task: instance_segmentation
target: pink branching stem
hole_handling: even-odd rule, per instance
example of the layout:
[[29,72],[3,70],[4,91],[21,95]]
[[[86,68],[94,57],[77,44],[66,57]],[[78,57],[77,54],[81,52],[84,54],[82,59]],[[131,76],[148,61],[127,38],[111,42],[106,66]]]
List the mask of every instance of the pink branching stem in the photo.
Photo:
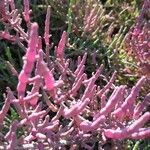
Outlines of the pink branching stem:
[[47,112],[44,110],[36,113],[33,113],[26,118],[21,120],[19,123],[19,125],[29,124],[28,123],[28,121],[32,120],[31,121],[37,120],[36,119],[44,116],[44,114],[45,116]]
[[0,124],[2,124],[5,117],[10,107],[10,106],[12,99],[11,100],[12,96],[11,98],[11,93],[9,88],[7,88],[7,96],[5,100],[5,104],[3,106],[1,111],[0,112]]
[[[30,142],[36,139],[41,140],[45,140],[46,139],[46,135],[43,134],[38,132],[36,129],[32,129],[31,133],[23,140],[29,142]],[[39,142],[38,141],[38,143],[39,143]]]
[[35,99],[38,99],[40,96],[38,92],[35,93],[31,95],[29,95],[23,98],[24,103],[25,102],[36,101]]
[[71,144],[70,150],[77,150],[78,148],[77,144],[73,144],[72,146]]
[[150,136],[150,127],[146,128],[142,128],[138,129],[135,133],[131,134],[130,138],[135,139],[142,139],[149,138]]
[[43,128],[47,126],[48,126],[49,122],[49,115],[47,115],[43,121],[42,123],[37,125],[37,130],[39,128]]
[[129,125],[129,126],[122,129],[115,129],[117,130],[110,129],[106,129],[104,132],[106,137],[116,139],[123,139],[128,137],[135,132],[140,128],[148,121],[150,120],[150,112],[146,112],[146,113],[142,115],[139,119],[133,122],[133,124]]
[[58,108],[52,103],[48,97],[48,96],[44,90],[42,90],[43,94],[43,97],[47,105],[50,109],[51,110],[54,112],[57,112],[58,110]]
[[96,96],[97,85],[94,85],[91,90],[90,93],[91,93],[90,96],[90,102],[89,107],[92,109],[90,110],[94,110],[98,108],[97,105],[96,97],[95,94]]
[[63,65],[65,64],[62,64],[58,61],[56,61],[56,63],[58,67],[59,71],[60,69],[61,74],[64,74],[64,66]]
[[43,71],[42,69],[43,73],[43,77],[45,82],[45,87],[44,88],[48,91],[49,91],[51,95],[53,98],[54,100],[56,95],[56,90],[54,84],[55,84],[55,80],[52,73],[48,68],[45,62],[43,61],[41,64]]
[[85,65],[83,65],[80,70],[76,76],[76,78],[75,82],[79,79],[84,72],[85,68]]
[[86,22],[84,29],[84,32],[86,32],[90,30],[92,18],[96,15],[96,7],[94,7],[90,13],[91,14],[87,17]]
[[67,59],[65,63],[65,60],[63,64],[60,63],[62,62],[57,62],[57,63],[61,70],[60,70],[62,75],[61,75],[59,79],[65,80],[63,79],[65,79],[67,74],[69,74],[70,71],[68,67],[69,67],[70,61],[70,59]]
[[38,41],[38,27],[37,23],[33,23],[31,27],[30,40],[29,38],[28,48],[25,56],[24,57],[24,62],[23,69],[20,73],[18,78],[19,80],[17,87],[18,94],[18,98],[20,98],[20,96],[24,96],[26,87],[28,81],[32,70],[34,65],[36,54],[36,48]]
[[90,97],[91,93],[92,92],[90,92],[92,88],[94,85],[94,78],[91,78],[91,79],[88,84],[81,99],[81,101],[85,99]]
[[45,135],[41,133],[37,133],[36,136],[37,139],[41,140],[45,140],[46,139],[46,135]]
[[55,80],[53,76],[52,72],[48,67],[46,63],[44,62],[43,57],[43,51],[41,50],[39,50],[39,57],[38,62],[36,68],[37,68],[36,70],[36,74],[38,74],[44,78],[45,86],[44,88],[48,91],[49,91],[51,95],[53,98],[54,99],[55,99],[56,93],[55,84]]
[[[38,45],[38,24],[36,23],[32,23],[31,27],[30,38],[29,40],[27,52],[24,59],[32,63],[35,61],[36,51],[36,49]],[[25,71],[27,68],[24,68]]]
[[76,96],[78,90],[79,90],[82,83],[86,78],[87,77],[86,74],[82,74],[79,79],[75,82],[74,83],[70,91],[68,92],[70,93],[72,97]]
[[150,103],[150,94],[147,94],[143,101],[137,104],[137,105],[134,110],[133,118],[135,119],[139,118],[139,117],[144,109],[146,105],[147,107]]
[[114,94],[113,92],[113,94],[106,104],[104,108],[103,107],[97,115],[96,113],[96,116],[105,115],[105,116],[109,114],[115,107],[118,102],[122,100],[122,96],[120,95],[124,94],[124,90],[125,90],[123,86],[119,86],[121,87],[117,87],[117,89],[116,89]]
[[51,6],[48,6],[47,11],[45,23],[45,31],[44,36],[45,44],[48,45],[49,45],[49,40],[50,34],[49,36],[50,24],[50,16],[51,10]]
[[103,115],[101,115],[101,116],[97,118],[97,119],[92,122],[91,127],[92,130],[95,130],[100,127],[100,124],[104,123],[106,121],[106,117]]
[[61,37],[61,41],[60,39],[57,49],[56,47],[56,57],[62,61],[64,58],[64,50],[67,38],[67,33],[64,31]]
[[41,66],[43,59],[43,54],[44,54],[41,48],[40,50],[39,48],[38,55],[36,63],[35,75],[39,75],[41,78],[42,74],[42,66]]
[[80,123],[80,129],[85,132],[86,132],[90,131],[95,130],[100,127],[100,124],[104,123],[106,119],[104,115],[101,116],[97,118],[95,119],[97,120],[92,121],[94,122],[88,121],[86,120]]
[[14,76],[18,77],[19,74],[18,73],[14,66],[8,61],[6,61],[6,63],[10,70]]
[[64,111],[63,116],[67,118],[69,118],[77,115],[81,113],[83,110],[88,104],[90,100],[87,98],[83,101],[77,102],[77,104],[73,105],[69,110],[68,108],[64,109]]
[[68,136],[73,132],[74,128],[75,127],[72,127],[66,131],[62,133],[61,132],[59,136],[63,137],[67,137]]
[[55,103],[59,104],[64,101],[65,101],[67,96],[63,94],[58,98],[57,99],[55,102]]
[[[42,60],[41,59],[43,58],[38,58],[37,63],[36,61],[36,66],[35,73],[34,82],[33,80],[31,81],[33,85],[31,91],[28,95],[29,97],[29,95],[33,95],[35,93],[39,92],[40,87],[42,86],[42,82],[40,81],[42,81],[41,76],[42,76],[41,72],[41,68],[40,64]],[[33,106],[35,106],[36,105],[38,101],[38,97],[34,98],[36,99],[30,100],[30,104]]]
[[41,50],[42,48],[42,37],[40,35],[38,41],[37,51]]
[[115,80],[116,72],[114,72],[111,78],[107,84],[104,86],[106,87],[103,87],[99,92],[98,90],[97,94],[100,98],[104,92],[108,90],[106,89],[110,89],[112,85]]
[[103,68],[103,65],[101,65],[97,70],[95,74],[93,74],[93,75],[87,82],[86,80],[87,84],[86,82],[87,85],[85,86],[87,86],[81,99],[81,101],[85,99],[90,97],[91,93],[90,90],[91,92],[92,87],[93,87],[96,80],[97,80],[101,73]]
[[63,86],[64,82],[63,80],[57,80],[54,85],[56,87],[54,88],[59,88]]
[[[80,64],[78,64],[77,68],[74,73],[77,76],[78,73],[79,73],[82,67],[84,65],[87,57],[87,53],[84,54],[82,60],[80,60]],[[80,59],[78,58],[78,59]],[[81,57],[80,57],[81,58]],[[79,61],[79,60],[78,60]],[[79,63],[79,62],[78,63]]]
[[34,106],[34,110],[33,113],[40,112],[42,109],[42,102],[39,102],[36,106],[35,108]]
[[48,133],[50,131],[54,131],[59,128],[59,121],[57,120],[58,121],[52,122],[54,123],[47,126],[47,127],[39,129],[40,132],[43,133]]
[[19,105],[21,104],[17,102],[19,102],[18,98],[17,100],[10,88],[8,88],[9,94],[10,100],[11,98],[11,103],[13,104],[21,118],[25,118],[26,115],[24,113],[21,106]]
[[51,35],[50,34],[50,18],[51,10],[51,6],[48,6],[47,11],[45,22],[45,27],[44,38],[46,46],[46,57],[48,65],[49,67],[51,63],[49,56],[49,52],[50,48],[53,46],[52,42],[50,46],[50,42],[49,39]]
[[120,106],[122,107],[120,107],[113,112],[113,113],[116,117],[120,119],[124,116],[125,112],[129,109],[129,110],[132,115],[131,111],[134,111],[129,108],[131,107],[129,106],[134,105],[134,100],[135,102],[136,97],[138,94],[142,85],[143,85],[145,81],[145,77],[142,77],[132,89],[130,94],[125,100],[125,102]]
[[26,142],[30,142],[36,139],[37,138],[30,133],[29,135],[24,138],[25,143]]
[[4,21],[8,20],[9,16],[8,16],[6,11],[5,0],[0,0],[0,14],[1,14]]
[[91,78],[95,79],[92,81],[95,82],[100,76],[104,67],[103,65],[104,64],[100,65],[101,66],[97,69],[95,74],[93,74]]
[[[24,0],[24,19],[27,24],[29,36],[25,33],[21,26],[21,19],[17,10],[15,10],[14,0],[6,0],[11,3],[5,4],[3,0],[0,0],[0,6],[0,12],[4,18],[2,21],[10,26],[10,29],[6,29],[6,33],[3,33],[3,36],[8,39],[13,39],[7,31],[13,28],[17,33],[16,39],[23,45],[26,41],[28,44],[27,49],[24,45],[26,53],[23,59],[23,67],[19,75],[15,72],[14,68],[10,66],[11,70],[18,76],[17,95],[7,88],[7,98],[6,96],[4,105],[0,113],[0,126],[4,126],[5,117],[9,110],[11,104],[13,104],[19,116],[19,121],[13,121],[7,134],[3,138],[7,146],[6,149],[13,149],[21,145],[21,148],[30,147],[33,149],[45,149],[45,145],[49,148],[58,149],[64,148],[64,146],[78,145],[73,148],[77,149],[81,146],[82,147],[91,150],[95,148],[91,145],[101,138],[101,135],[105,137],[105,142],[107,138],[118,139],[142,139],[150,137],[150,127],[144,126],[150,119],[150,112],[146,112],[145,105],[149,105],[149,94],[145,97],[144,101],[140,103],[136,106],[135,100],[140,90],[146,79],[145,77],[142,77],[132,89],[130,94],[128,95],[124,85],[119,86],[117,87],[113,85],[114,79],[115,81],[116,71],[112,76],[105,86],[100,89],[101,85],[97,86],[97,82],[102,77],[107,80],[102,74],[103,64],[95,72],[94,71],[89,79],[86,73],[84,73],[86,64],[87,54],[86,52],[82,57],[78,57],[77,64],[77,68],[74,67],[75,62],[71,63],[71,59],[65,59],[64,53],[65,45],[67,38],[67,33],[64,31],[56,49],[56,60],[49,63],[49,48],[50,37],[49,33],[50,27],[50,6],[48,7],[46,16],[44,37],[38,37],[38,27],[37,23],[30,24],[29,0]],[[85,30],[89,31],[95,26],[99,11],[96,12],[97,8],[93,6],[92,10],[86,18],[87,20]],[[16,138],[17,129],[24,128],[25,126],[25,131],[20,138]],[[145,24],[142,33],[138,32],[139,40],[148,31]],[[46,55],[42,48],[42,39],[44,39],[46,46]],[[146,53],[145,52],[143,58],[147,58]],[[73,68],[69,69],[72,63]],[[139,46],[144,47],[144,43]],[[47,64],[45,61],[47,58]]]
[[12,133],[15,133],[17,129],[18,125],[18,121],[14,120],[16,121],[13,121],[12,125],[11,125],[8,133],[6,134],[5,139],[8,139],[6,140],[11,141],[12,137]]
[[29,0],[23,0],[24,8],[23,16],[25,21],[26,21],[27,25],[30,21],[30,14],[31,12],[29,6]]
[[62,62],[58,61],[58,60],[57,58],[56,63],[61,74],[61,77],[60,75],[59,80],[65,80],[67,74],[69,74],[73,75],[72,71],[69,69],[70,59],[67,59],[65,62],[65,60]]
[[64,111],[64,106],[61,106],[58,110],[56,115],[53,117],[51,121],[55,121],[59,119],[63,113]]
[[102,94],[101,99],[101,101],[100,108],[106,107],[105,106],[107,102],[106,101],[107,98],[105,94]]
[[[17,37],[13,35],[12,36],[9,32],[5,31],[0,31],[0,39],[3,39],[14,42],[17,40]],[[19,40],[22,40],[20,37]]]
[[133,132],[140,128],[147,122],[150,120],[150,112],[145,112],[141,117],[134,122],[133,123],[133,124],[128,127],[128,132],[130,132],[128,133]]
[[30,99],[30,103],[32,106],[36,106],[38,101],[39,96],[40,96],[38,92],[41,84],[39,83],[41,83],[41,79],[38,79],[34,81],[33,86],[31,91],[28,95],[28,96],[35,95],[33,94],[37,93],[37,96],[32,99]]
[[16,133],[14,132],[12,132],[11,137],[12,138],[8,141],[10,141],[8,147],[7,145],[7,150],[13,150],[15,146],[16,148],[17,144],[17,140]]
[[37,80],[39,80],[41,78],[40,75],[35,75],[34,77],[30,78],[29,79],[29,84],[32,85],[34,81],[35,82]]

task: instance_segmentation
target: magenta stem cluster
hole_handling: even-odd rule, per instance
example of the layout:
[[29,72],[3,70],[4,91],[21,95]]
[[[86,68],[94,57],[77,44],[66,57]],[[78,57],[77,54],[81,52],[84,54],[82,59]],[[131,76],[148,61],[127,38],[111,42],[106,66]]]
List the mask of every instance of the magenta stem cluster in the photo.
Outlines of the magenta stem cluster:
[[[29,2],[26,0],[24,3],[24,20],[31,23],[27,25],[28,29],[26,33],[23,29],[19,31],[19,38],[24,40],[29,44],[25,47],[25,54],[23,58],[23,66],[18,76],[18,83],[16,89],[17,94],[7,87],[7,96],[4,97],[5,101],[1,111],[0,112],[0,121],[1,131],[4,127],[5,119],[11,106],[15,109],[19,117],[19,120],[15,120],[10,124],[9,131],[3,135],[3,148],[11,150],[16,149],[38,149],[43,150],[47,148],[59,149],[63,149],[68,145],[70,150],[79,147],[93,149],[92,143],[103,139],[102,137],[120,140],[123,139],[142,139],[150,137],[150,127],[146,127],[146,123],[150,120],[150,112],[146,111],[146,106],[149,105],[149,93],[142,102],[137,103],[137,98],[142,87],[146,81],[146,77],[142,76],[137,82],[130,92],[125,85],[116,86],[112,83],[115,81],[116,72],[114,72],[104,87],[96,82],[101,78],[104,66],[102,65],[89,77],[85,72],[87,53],[78,57],[75,69],[71,68],[71,59],[65,59],[65,46],[67,39],[67,33],[63,31],[60,41],[55,49],[55,60],[52,62],[41,44],[41,37],[38,33],[38,24],[30,22]],[[51,44],[49,40],[50,7],[49,5],[45,23],[45,33],[41,36],[44,38],[47,51],[49,51],[49,45]],[[10,21],[12,16],[9,14],[3,12],[4,18]],[[11,9],[16,8],[12,0],[11,5]],[[18,29],[22,27],[14,25],[13,28]],[[18,136],[17,131],[21,129],[21,135]],[[100,136],[95,136],[96,134]]]

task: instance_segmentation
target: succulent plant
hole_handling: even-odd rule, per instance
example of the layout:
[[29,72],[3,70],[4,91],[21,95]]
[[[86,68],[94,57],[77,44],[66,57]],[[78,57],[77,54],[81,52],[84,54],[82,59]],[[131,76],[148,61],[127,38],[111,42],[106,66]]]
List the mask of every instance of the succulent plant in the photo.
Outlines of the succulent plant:
[[[87,52],[82,56],[78,56],[78,59],[73,61],[70,59],[65,57],[65,48],[67,41],[67,33],[65,30],[63,33],[57,47],[55,47],[55,57],[51,58],[49,55],[51,44],[49,40],[50,36],[49,32],[50,6],[48,7],[45,22],[45,31],[43,36],[39,36],[38,30],[39,28],[37,23],[30,20],[29,0],[24,0],[24,9],[23,18],[26,24],[27,30],[24,30],[21,24],[21,16],[18,14],[13,1],[4,1],[9,3],[4,3],[5,8],[2,12],[2,22],[6,25],[6,29],[13,29],[18,33],[12,37],[18,37],[14,40],[24,49],[25,56],[22,58],[23,64],[22,69],[18,74],[13,65],[9,64],[9,67],[13,74],[17,76],[18,81],[16,90],[12,91],[8,86],[4,98],[4,104],[0,112],[0,138],[0,149],[6,149],[10,150],[21,149],[71,149],[86,149],[93,150],[97,145],[98,149],[102,149],[102,145],[110,140],[119,142],[124,139],[144,139],[150,137],[150,128],[148,123],[150,120],[150,113],[147,108],[150,103],[150,93],[142,97],[144,101],[138,102],[137,98],[138,98],[142,87],[147,80],[147,79],[144,75],[140,78],[132,89],[128,89],[126,85],[114,86],[116,72],[114,72],[109,80],[101,73],[105,65],[101,65],[91,74],[87,74],[85,70],[86,66]],[[10,112],[15,114],[14,120],[9,122],[9,128],[6,123]],[[7,40],[11,40],[10,36],[12,36],[8,30],[9,38],[1,37]],[[6,8],[10,8],[10,10],[6,12]],[[42,37],[44,41],[42,45]]]
[[129,55],[131,55],[135,60],[136,61],[139,68],[140,73],[149,76],[150,74],[150,15],[149,17],[150,2],[149,0],[145,0],[144,3],[143,7],[139,16],[137,20],[135,25],[132,26],[128,34],[127,33],[126,42],[126,49]]

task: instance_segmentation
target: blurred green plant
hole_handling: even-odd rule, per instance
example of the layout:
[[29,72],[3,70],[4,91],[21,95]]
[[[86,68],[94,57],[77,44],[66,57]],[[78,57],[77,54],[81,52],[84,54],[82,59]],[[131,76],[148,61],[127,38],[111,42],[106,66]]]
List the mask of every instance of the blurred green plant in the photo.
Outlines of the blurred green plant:
[[[21,67],[22,61],[20,51],[19,49],[15,48],[14,47],[14,46],[15,45],[9,47],[7,44],[1,41],[1,45],[0,60],[0,86],[1,84],[0,93],[0,99],[2,99],[2,95],[5,91],[8,84],[12,89],[16,89],[15,88],[17,84],[17,78],[15,76],[17,75],[13,74],[12,68],[14,68],[12,67],[16,68],[16,71],[19,71],[20,65]],[[15,49],[15,51],[11,50],[13,49]],[[9,48],[11,47],[11,49]]]
[[149,150],[150,148],[150,142],[147,138],[146,140],[139,140],[137,141],[127,140],[127,150]]

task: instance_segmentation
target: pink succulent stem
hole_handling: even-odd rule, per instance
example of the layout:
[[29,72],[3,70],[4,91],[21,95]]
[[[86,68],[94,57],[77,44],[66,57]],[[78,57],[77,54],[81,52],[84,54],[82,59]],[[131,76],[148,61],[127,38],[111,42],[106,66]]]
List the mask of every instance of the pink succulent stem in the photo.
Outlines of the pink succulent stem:
[[7,96],[5,102],[5,104],[3,106],[1,111],[0,112],[0,124],[3,124],[3,121],[9,109],[11,103],[13,99],[12,98],[11,93],[9,88],[7,88]]
[[104,132],[106,137],[116,139],[123,139],[128,137],[135,132],[139,130],[138,129],[142,127],[146,122],[150,120],[150,112],[147,112],[141,116],[138,120],[134,121],[132,125],[129,126],[122,129],[115,129],[117,130],[110,129],[106,129]]
[[29,0],[23,0],[24,8],[24,10],[23,15],[24,19],[27,23],[30,22],[30,11],[29,4]]
[[50,20],[51,8],[52,7],[48,6],[47,11],[45,23],[45,31],[44,36],[45,44],[48,45],[49,45],[49,40],[50,34],[49,36],[50,24]]
[[23,69],[20,73],[18,78],[19,80],[17,88],[18,93],[18,97],[23,96],[24,96],[26,87],[32,70],[34,65],[36,53],[36,48],[38,41],[38,27],[37,23],[33,23],[31,27],[30,40],[29,38],[28,48],[25,56],[24,57],[24,62]]
[[[84,65],[87,57],[87,53],[86,53],[83,55],[83,57],[81,61],[80,64],[78,64],[77,68],[74,73],[77,76],[77,74],[79,73],[82,67]],[[81,57],[77,59],[80,59]],[[79,61],[79,60],[78,61]],[[79,62],[78,62],[79,63]]]
[[111,88],[112,85],[115,80],[116,72],[114,72],[110,80],[109,81],[105,86],[106,87],[103,87],[99,92],[98,90],[97,94],[100,98],[104,92]]
[[49,116],[47,115],[42,123],[37,125],[37,129],[39,130],[43,128],[44,128],[49,125]]
[[58,119],[57,121],[53,122],[53,124],[49,125],[46,127],[39,130],[41,133],[47,133],[51,131],[56,131],[54,130],[58,129],[59,123]]
[[149,138],[150,136],[150,127],[146,128],[142,128],[138,129],[135,133],[131,134],[130,138],[135,139],[142,139]]
[[[144,83],[145,81],[145,77],[142,77],[132,89],[130,94],[125,100],[125,102],[120,106],[122,107],[120,107],[113,112],[113,113],[116,117],[121,119],[124,115],[128,108],[132,105],[134,105],[134,102],[136,97],[139,93],[141,87]],[[129,111],[134,111],[130,109]]]
[[98,114],[96,114],[96,116],[105,115],[105,116],[109,114],[115,107],[118,102],[122,100],[122,96],[120,96],[124,94],[124,90],[125,90],[123,86],[119,86],[121,87],[117,87],[117,88],[109,100],[106,104],[105,107],[102,108]]
[[16,132],[18,125],[18,121],[14,120],[16,121],[13,121],[12,126],[11,124],[10,129],[8,133],[6,134],[5,139],[7,139],[9,141],[13,140],[12,139],[12,134]]
[[84,110],[82,109],[86,109],[85,108],[88,104],[90,100],[87,98],[83,101],[77,102],[78,103],[74,105],[69,109],[64,109],[64,115],[63,113],[64,117],[68,118],[73,117],[79,114]]
[[33,113],[26,118],[20,121],[19,124],[19,125],[23,125],[29,123],[27,122],[31,120],[32,121],[36,120],[36,119],[41,117],[45,115],[46,113],[46,111],[44,110],[36,113]]
[[42,69],[43,73],[43,75],[42,73],[45,83],[45,89],[49,91],[52,97],[55,99],[55,97],[56,91],[54,90],[56,90],[54,84],[55,84],[55,80],[52,73],[48,68],[45,62],[43,61],[41,64],[43,71]]
[[133,118],[136,119],[138,119],[145,107],[146,106],[150,104],[150,94],[146,95],[146,96],[142,102],[138,103],[134,110]]
[[77,92],[80,88],[81,85],[83,81],[86,77],[86,74],[82,74],[79,78],[73,85],[69,93],[72,94],[70,95],[74,97],[77,93]]
[[88,132],[94,130],[95,130],[100,127],[100,125],[104,123],[106,119],[107,118],[103,115],[97,118],[95,119],[97,120],[92,121],[94,122],[88,121],[86,120],[80,123],[80,129],[84,132]]
[[88,84],[85,86],[87,86],[85,91],[81,99],[81,101],[85,99],[90,97],[91,93],[90,90],[91,92],[92,87],[93,87],[95,82],[100,75],[102,71],[103,65],[101,65],[97,70],[95,74],[88,80],[86,84]]
[[[9,32],[5,31],[0,31],[0,39],[3,39],[8,40],[14,42],[17,40],[17,37],[13,35],[12,36]],[[22,40],[20,37],[19,40]]]
[[7,145],[7,150],[13,150],[15,146],[16,148],[17,144],[17,140],[16,133],[14,131],[11,135],[11,137],[8,147]]
[[56,47],[56,57],[60,59],[61,60],[65,59],[64,58],[64,50],[67,38],[67,33],[64,31],[61,37],[61,41],[60,39],[57,49]]

